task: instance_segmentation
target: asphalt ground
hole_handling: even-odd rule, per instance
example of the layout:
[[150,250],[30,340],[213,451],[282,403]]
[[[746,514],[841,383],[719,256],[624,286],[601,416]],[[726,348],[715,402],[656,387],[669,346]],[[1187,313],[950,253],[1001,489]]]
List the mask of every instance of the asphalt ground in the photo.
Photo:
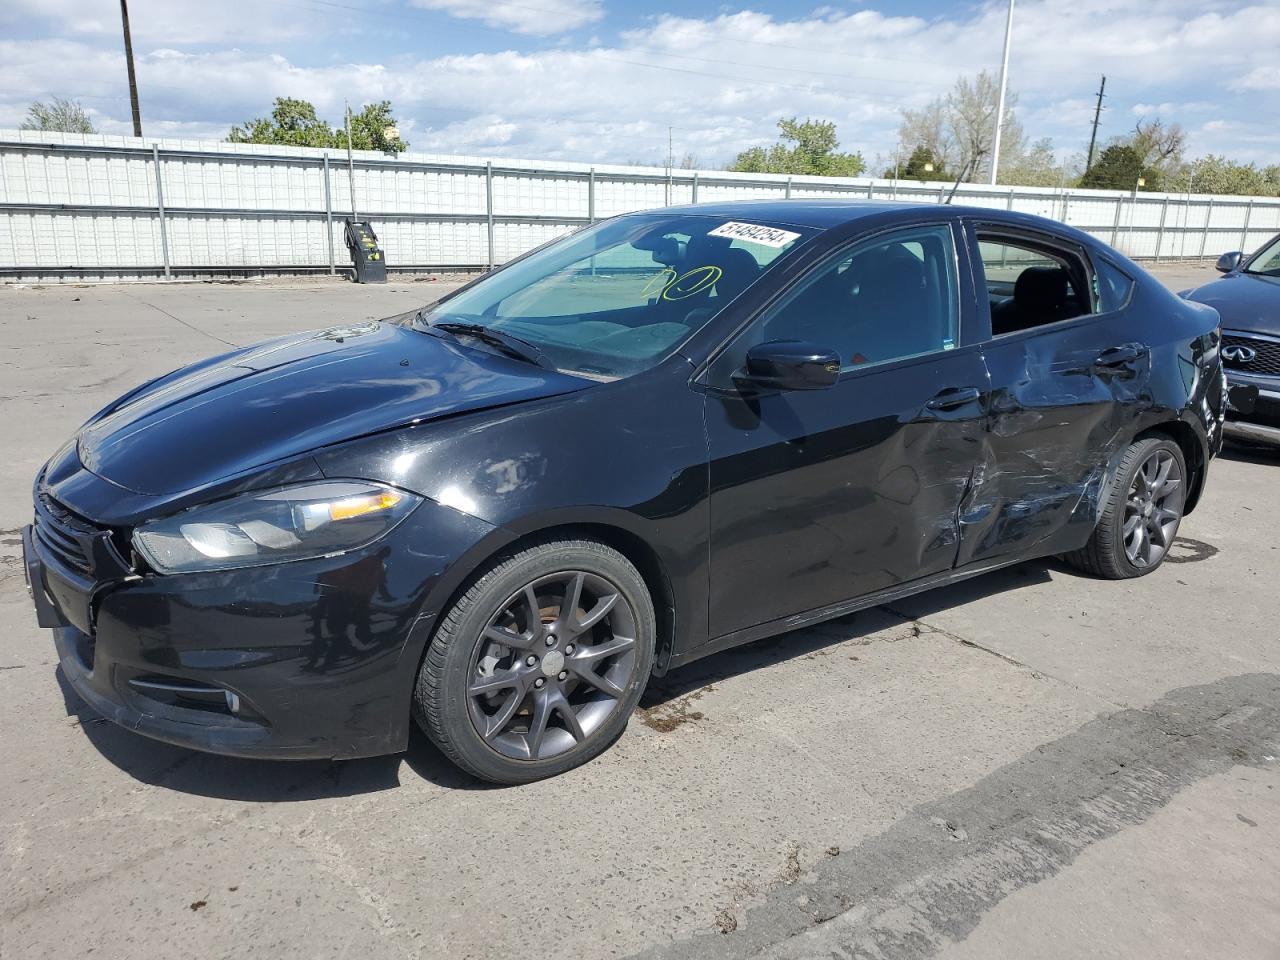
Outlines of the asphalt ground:
[[[407,310],[448,290],[447,282],[396,280],[382,288],[322,280],[0,288],[0,876],[0,957],[362,957],[645,957],[1258,958],[1280,958],[1280,546],[1279,455],[1232,448],[1214,463],[1205,496],[1163,569],[1126,584],[1090,580],[1053,561],[1031,563],[709,658],[656,682],[620,743],[588,767],[530,787],[491,789],[458,773],[420,736],[405,755],[359,761],[278,763],[217,758],[150,741],[101,720],[61,682],[49,633],[36,628],[20,570],[20,529],[30,516],[30,483],[41,463],[93,412],[132,385],[235,343]],[[1213,277],[1211,264],[1159,268],[1175,290]]]

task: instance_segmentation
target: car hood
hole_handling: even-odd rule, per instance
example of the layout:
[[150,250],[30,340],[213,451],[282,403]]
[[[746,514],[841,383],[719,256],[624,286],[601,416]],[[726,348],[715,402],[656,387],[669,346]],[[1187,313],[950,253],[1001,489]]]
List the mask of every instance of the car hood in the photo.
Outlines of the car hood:
[[1189,291],[1185,295],[1188,299],[1208,305],[1218,310],[1224,327],[1280,336],[1280,279],[1235,272]]
[[184,492],[341,441],[400,426],[582,389],[589,382],[389,322],[370,322],[271,341],[176,371],[126,396],[83,427],[78,439],[79,460],[92,473],[138,494],[163,495]]

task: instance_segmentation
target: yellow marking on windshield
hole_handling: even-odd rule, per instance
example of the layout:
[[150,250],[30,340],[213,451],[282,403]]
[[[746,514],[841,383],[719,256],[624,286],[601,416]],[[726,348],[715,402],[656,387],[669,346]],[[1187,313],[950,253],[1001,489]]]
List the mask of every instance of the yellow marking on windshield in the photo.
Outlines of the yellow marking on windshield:
[[712,265],[707,265],[690,269],[670,283],[663,291],[663,298],[670,301],[676,301],[690,297],[714,285],[723,276],[722,268]]

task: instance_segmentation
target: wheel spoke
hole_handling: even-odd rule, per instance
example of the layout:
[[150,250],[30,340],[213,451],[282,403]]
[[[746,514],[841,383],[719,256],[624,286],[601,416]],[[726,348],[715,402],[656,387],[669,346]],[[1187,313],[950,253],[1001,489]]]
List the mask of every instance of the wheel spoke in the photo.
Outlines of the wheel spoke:
[[580,742],[584,740],[586,735],[574,710],[563,694],[557,691],[552,698],[552,707],[559,715],[566,728],[573,737],[575,741]]
[[487,728],[483,734],[484,740],[490,740],[505,729],[512,719],[525,698],[526,692],[522,687],[513,691],[497,712],[487,719]]
[[580,647],[570,662],[576,664],[591,664],[594,668],[601,660],[633,648],[635,643],[634,639],[623,637],[614,637],[609,640],[590,646]]
[[1126,552],[1130,561],[1136,564],[1142,559],[1142,550],[1146,540],[1145,526],[1139,523],[1134,530],[1129,540],[1126,545]]
[[1133,531],[1142,520],[1141,513],[1135,513],[1124,522],[1123,529],[1123,535],[1126,539],[1130,537]]
[[504,670],[487,677],[482,677],[472,682],[468,689],[469,696],[481,696],[498,692],[504,689],[523,687],[525,679],[521,674],[513,670]]
[[1178,490],[1181,485],[1181,479],[1174,477],[1172,478],[1167,478],[1153,494],[1154,499],[1159,500],[1166,498]]
[[1172,457],[1166,454],[1158,455],[1156,463],[1155,476],[1151,482],[1153,494],[1157,495],[1168,478],[1174,462]]
[[1149,542],[1154,546],[1165,548],[1167,545],[1164,528],[1152,518],[1148,521],[1147,528],[1147,534]]
[[600,598],[595,605],[581,620],[577,625],[578,632],[582,632],[592,628],[604,618],[614,607],[618,603],[619,595],[615,593],[606,597]]
[[532,584],[524,587],[524,601],[527,608],[527,614],[526,633],[531,635],[541,624],[541,618],[540,605]]
[[552,701],[550,692],[545,689],[535,695],[533,712],[529,724],[529,730],[526,736],[526,742],[531,759],[537,759],[541,749],[552,710]]
[[624,690],[611,680],[604,676],[595,672],[590,666],[585,664],[581,667],[573,670],[574,675],[584,682],[615,699],[619,699],[623,696]]
[[578,608],[581,601],[581,595],[586,575],[580,572],[575,574],[572,580],[566,588],[565,598],[562,602],[559,614],[563,626],[572,632],[578,632],[581,628],[578,621]]
[[507,647],[518,650],[527,650],[532,646],[533,638],[531,633],[520,634],[505,627],[491,625],[484,630],[483,636],[487,639]]
[[1180,513],[1176,511],[1165,508],[1159,508],[1156,513],[1154,519],[1162,526],[1180,519]]

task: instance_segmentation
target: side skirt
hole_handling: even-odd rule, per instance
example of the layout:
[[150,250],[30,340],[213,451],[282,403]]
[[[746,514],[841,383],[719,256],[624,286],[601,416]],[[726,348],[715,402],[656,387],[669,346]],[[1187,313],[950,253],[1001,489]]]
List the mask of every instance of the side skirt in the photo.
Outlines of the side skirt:
[[700,646],[673,657],[668,665],[668,669],[674,669],[713,654],[758,640],[799,629],[904,598],[936,588],[960,582],[1000,569],[1036,559],[1043,555],[1032,556],[1018,555],[1013,557],[1003,557],[960,570],[952,570],[929,577],[903,583],[879,592],[825,606],[752,626],[715,638]]

